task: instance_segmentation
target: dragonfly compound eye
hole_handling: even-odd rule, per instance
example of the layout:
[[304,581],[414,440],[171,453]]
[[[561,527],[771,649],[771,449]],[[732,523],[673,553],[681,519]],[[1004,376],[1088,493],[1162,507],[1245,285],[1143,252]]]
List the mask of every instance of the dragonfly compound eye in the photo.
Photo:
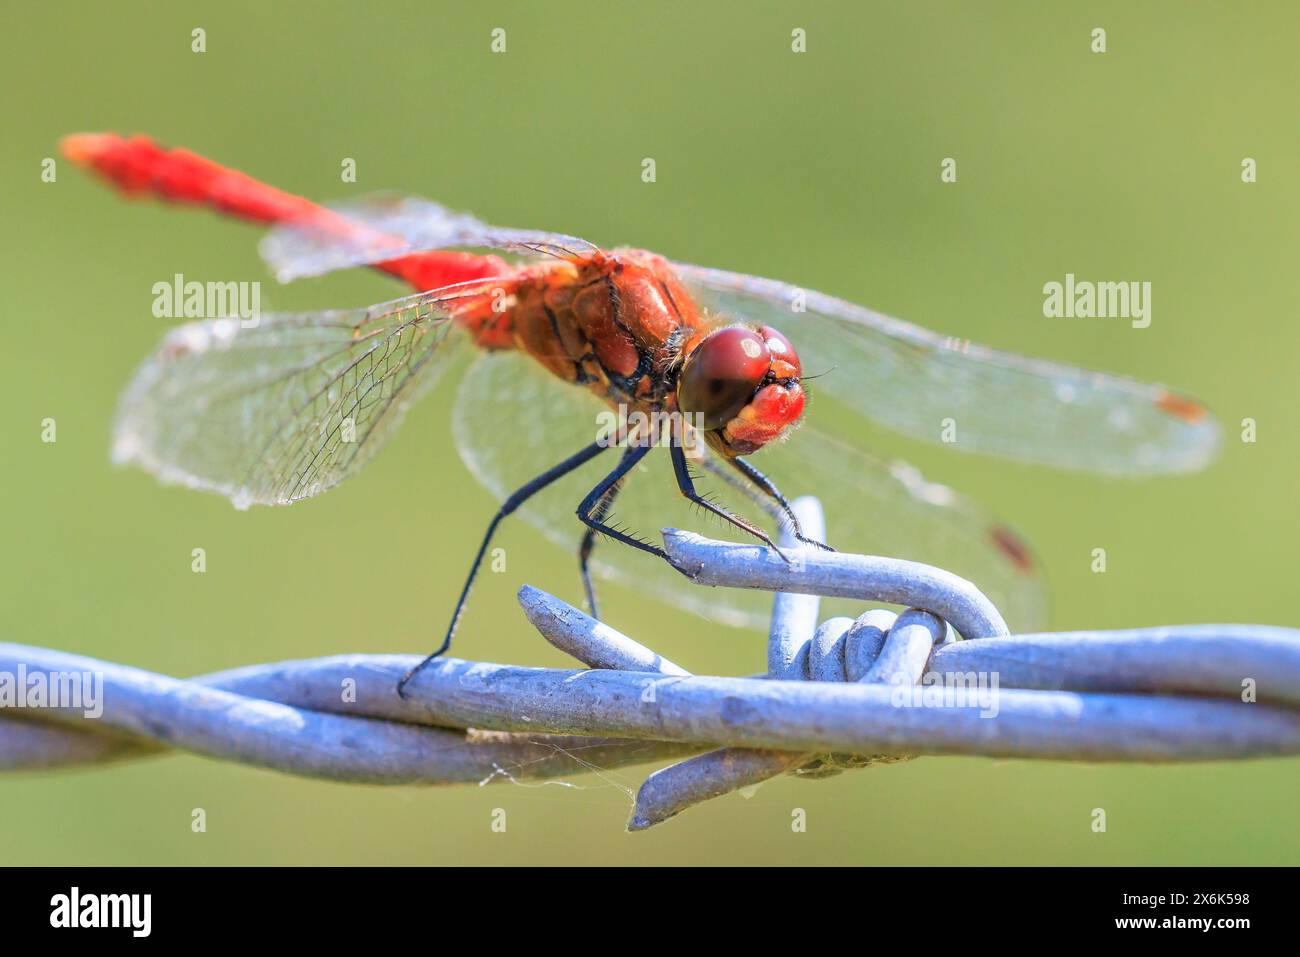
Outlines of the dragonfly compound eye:
[[679,409],[685,414],[698,419],[697,424],[706,430],[720,429],[735,417],[752,399],[768,373],[773,358],[761,333],[741,327],[729,327],[712,332],[686,357],[678,382],[677,391]]
[[760,326],[757,331],[762,336],[773,359],[773,372],[780,378],[791,377],[798,378],[802,373],[800,360],[790,340],[778,330],[770,326]]

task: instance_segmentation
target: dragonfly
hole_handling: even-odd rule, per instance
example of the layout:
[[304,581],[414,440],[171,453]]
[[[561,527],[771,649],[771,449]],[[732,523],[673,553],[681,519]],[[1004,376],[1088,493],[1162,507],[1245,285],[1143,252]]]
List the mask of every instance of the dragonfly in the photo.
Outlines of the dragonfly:
[[[115,417],[113,455],[169,482],[224,494],[238,507],[288,504],[323,493],[360,470],[392,435],[411,406],[468,354],[451,410],[454,441],[465,466],[502,503],[485,530],[440,646],[401,682],[448,649],[501,521],[516,512],[558,544],[575,549],[587,604],[596,615],[593,572],[732,626],[762,626],[762,595],[685,589],[662,549],[635,530],[691,507],[778,550],[773,534],[784,529],[806,548],[832,547],[804,536],[786,494],[816,494],[826,507],[834,546],[939,564],[975,582],[1021,628],[1033,628],[1043,617],[1043,574],[1031,549],[1014,531],[950,488],[865,449],[866,420],[911,437],[939,443],[955,427],[954,449],[1117,477],[1196,471],[1214,459],[1220,428],[1204,405],[1169,388],[982,347],[789,283],[678,262],[640,248],[606,248],[567,234],[492,226],[422,198],[386,193],[320,206],[185,149],[167,149],[146,137],[99,133],[65,137],[62,153],[127,193],[203,207],[269,227],[259,252],[281,282],[365,265],[404,282],[414,293],[366,308],[263,315],[254,323],[220,315],[172,328],[125,388]],[[585,467],[612,448],[615,465],[596,476]],[[602,538],[628,547],[595,550]]]

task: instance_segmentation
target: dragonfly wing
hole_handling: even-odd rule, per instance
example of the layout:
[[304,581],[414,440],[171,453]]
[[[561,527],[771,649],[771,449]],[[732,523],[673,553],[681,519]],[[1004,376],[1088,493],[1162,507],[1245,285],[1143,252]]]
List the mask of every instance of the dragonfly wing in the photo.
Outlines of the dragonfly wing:
[[937,442],[951,419],[956,448],[1071,469],[1118,475],[1136,475],[1197,470],[1213,459],[1220,439],[1217,423],[1202,405],[1160,386],[1011,354],[944,336],[839,299],[776,281],[676,263],[679,275],[703,307],[732,321],[767,323],[788,332],[808,373],[831,370],[817,381],[817,389],[893,430]]
[[441,347],[456,327],[440,306],[440,294],[434,291],[362,310],[262,315],[256,325],[243,327],[238,319],[204,320],[173,329],[135,375],[120,400],[115,426],[114,460],[139,464],[165,481],[218,492],[242,508],[252,504],[285,504],[323,492],[359,469],[379,448],[399,423],[407,407],[436,381],[452,350]]
[[[1018,628],[1040,625],[1043,611],[1042,580],[1030,554],[1014,535],[950,489],[929,483],[903,464],[883,462],[805,426],[786,442],[754,458],[755,465],[768,472],[788,496],[817,494],[826,508],[832,544],[839,548],[930,562],[977,582]],[[560,382],[518,352],[480,356],[467,373],[456,400],[454,435],[463,461],[480,482],[500,500],[600,435],[607,407],[593,395]],[[694,587],[665,562],[616,542],[604,542],[595,550],[592,566],[597,576],[723,624],[766,630],[773,598],[765,592]],[[679,494],[666,450],[654,450],[630,476],[611,510],[610,523],[656,543],[663,527],[693,528],[718,538],[741,540],[735,529],[689,505]],[[573,556],[574,594],[578,596],[577,551],[584,529],[574,512],[584,495],[616,465],[619,449],[613,449],[535,496],[519,511],[526,521]],[[696,464],[698,490],[773,530],[778,524],[738,481],[739,474],[715,457]],[[845,613],[860,613],[844,602]]]
[[432,250],[462,248],[493,248],[518,253],[532,253],[553,250],[573,253],[596,248],[585,240],[556,233],[489,226],[467,213],[455,212],[429,200],[383,192],[327,206],[329,214],[322,218],[276,226],[263,238],[258,251],[277,278],[283,281],[322,274],[340,269],[377,263]]

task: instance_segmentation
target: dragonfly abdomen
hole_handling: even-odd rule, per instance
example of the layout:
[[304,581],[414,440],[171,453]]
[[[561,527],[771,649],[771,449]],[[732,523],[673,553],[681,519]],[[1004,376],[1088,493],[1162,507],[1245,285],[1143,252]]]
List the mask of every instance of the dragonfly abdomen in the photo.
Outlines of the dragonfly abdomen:
[[[77,164],[87,166],[130,195],[151,195],[167,201],[206,207],[236,219],[274,225],[292,225],[349,243],[385,248],[389,244],[399,250],[404,244],[399,237],[389,237],[328,208],[279,189],[185,149],[166,149],[144,136],[122,137],[109,132],[68,135],[61,144],[64,155]],[[507,273],[510,265],[497,256],[438,249],[370,263],[376,269],[402,279],[420,291]]]

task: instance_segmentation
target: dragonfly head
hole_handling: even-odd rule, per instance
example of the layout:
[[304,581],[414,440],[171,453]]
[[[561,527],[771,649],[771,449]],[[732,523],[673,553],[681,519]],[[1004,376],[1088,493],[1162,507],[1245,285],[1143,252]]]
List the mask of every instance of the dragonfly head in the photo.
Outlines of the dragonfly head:
[[704,431],[707,443],[719,454],[730,457],[750,454],[783,434],[801,416],[806,399],[800,381],[801,363],[789,339],[771,326],[731,326],[700,334],[687,342],[677,385],[678,409]]

